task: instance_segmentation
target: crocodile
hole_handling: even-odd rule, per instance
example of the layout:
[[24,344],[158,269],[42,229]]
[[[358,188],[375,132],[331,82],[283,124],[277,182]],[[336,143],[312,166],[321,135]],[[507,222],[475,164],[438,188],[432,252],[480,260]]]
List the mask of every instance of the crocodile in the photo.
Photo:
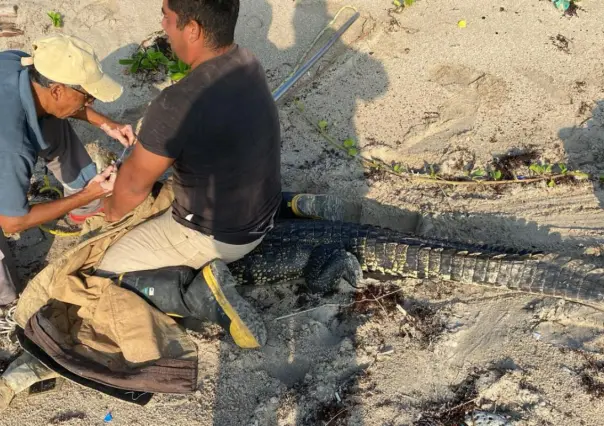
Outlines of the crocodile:
[[254,250],[239,260],[228,264],[216,259],[198,270],[185,266],[179,266],[117,274],[97,272],[113,279],[115,283],[135,292],[157,308],[171,316],[217,323],[231,334],[236,344],[243,348],[258,348],[266,343],[267,333],[262,317],[237,291],[240,286],[263,285],[303,279],[310,293],[325,294],[335,291],[342,279],[358,288],[365,274],[387,277],[431,278],[468,284],[473,284],[556,297],[579,302],[602,310],[604,295],[604,269],[580,260],[555,254],[528,252],[515,252],[419,237],[376,226],[344,222],[297,218],[277,220],[274,227]]
[[551,253],[514,252],[483,246],[476,246],[415,236],[371,225],[320,220],[293,219],[279,221],[258,247],[242,259],[227,265],[239,285],[269,284],[304,278],[309,291],[323,293],[333,291],[342,278],[356,288],[365,273],[404,278],[433,278],[449,281],[509,289],[515,291],[551,296],[579,302],[601,308],[604,300],[604,269],[582,260]]

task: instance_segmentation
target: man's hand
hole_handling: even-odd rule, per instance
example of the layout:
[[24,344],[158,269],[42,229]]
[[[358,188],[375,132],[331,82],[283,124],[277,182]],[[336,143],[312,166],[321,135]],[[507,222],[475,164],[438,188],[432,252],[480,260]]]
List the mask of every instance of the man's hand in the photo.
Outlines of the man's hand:
[[116,170],[115,166],[111,165],[106,168],[102,173],[98,174],[91,180],[89,182],[84,190],[92,194],[98,194],[96,198],[99,198],[105,196],[109,196],[113,191],[114,186],[116,179]]
[[119,141],[123,145],[127,147],[135,143],[136,138],[131,125],[125,125],[110,121],[109,121],[100,125],[100,129],[104,131],[108,136]]
[[115,122],[109,118],[99,113],[89,106],[76,113],[73,117],[80,120],[86,121],[104,131],[109,136],[117,140],[126,147],[132,145],[136,139],[131,125],[125,125]]
[[112,193],[116,177],[114,166],[110,166],[91,180],[83,190],[73,195],[50,202],[37,204],[32,206],[28,214],[16,217],[0,216],[0,227],[5,231],[9,233],[14,233],[19,232],[61,217],[73,210],[83,206],[97,199],[108,196]]

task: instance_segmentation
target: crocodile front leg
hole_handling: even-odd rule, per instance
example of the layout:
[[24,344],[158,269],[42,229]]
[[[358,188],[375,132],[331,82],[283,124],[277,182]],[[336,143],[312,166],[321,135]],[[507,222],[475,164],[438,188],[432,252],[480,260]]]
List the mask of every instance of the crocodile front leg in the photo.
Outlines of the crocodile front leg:
[[319,246],[313,249],[309,260],[304,270],[304,277],[308,288],[311,292],[325,294],[335,290],[341,279],[343,279],[353,287],[357,287],[358,282],[363,278],[361,266],[357,258],[352,254],[346,251],[341,244],[335,243]]

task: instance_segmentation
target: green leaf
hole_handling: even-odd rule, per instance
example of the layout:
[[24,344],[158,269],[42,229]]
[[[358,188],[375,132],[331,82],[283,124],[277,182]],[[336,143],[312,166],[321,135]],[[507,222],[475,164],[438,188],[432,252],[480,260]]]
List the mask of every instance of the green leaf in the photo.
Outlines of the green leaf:
[[415,2],[415,0],[405,0],[404,2],[406,7],[408,7],[412,6]]
[[393,5],[397,7],[401,7],[402,5],[400,1],[398,0],[393,0]]
[[148,52],[149,53],[147,55],[150,60],[158,61],[161,57],[165,56],[160,52]]
[[539,175],[543,174],[544,170],[544,167],[536,163],[534,163],[530,165],[529,169],[535,173],[535,174]]
[[563,163],[559,163],[558,165],[560,169],[560,173],[562,174],[566,174],[568,171],[567,166]]
[[473,177],[482,177],[486,176],[486,172],[485,171],[481,169],[476,169],[478,170],[473,171],[471,175]]
[[153,68],[151,63],[148,58],[143,58],[140,64],[140,65],[142,68],[147,69],[151,69]]
[[357,155],[358,154],[358,150],[355,148],[352,148],[348,149],[348,154],[353,157]]
[[344,147],[349,148],[356,146],[356,144],[354,140],[350,138],[347,138],[343,143]]
[[180,60],[178,62],[178,66],[181,72],[189,72],[190,70],[190,65],[189,65],[184,62]]
[[548,187],[552,188],[556,186],[556,184],[553,179],[549,181],[547,185]]
[[402,166],[399,164],[395,164],[393,168],[393,171],[397,173],[400,173],[402,170]]
[[172,73],[170,76],[170,78],[174,81],[178,81],[185,77],[187,75],[183,73]]
[[130,72],[134,74],[135,73],[139,70],[140,65],[140,61],[135,61],[131,68],[130,67]]
[[552,165],[551,164],[547,164],[549,165],[545,166],[545,173],[550,174],[551,174],[552,169]]
[[323,120],[322,120],[318,122],[318,125],[321,131],[325,131],[326,130],[328,125],[327,121]]
[[495,170],[492,174],[493,179],[497,181],[502,179],[502,172],[499,170]]
[[132,59],[120,59],[119,62],[119,64],[124,65],[130,65],[134,63],[135,61]]
[[578,171],[574,171],[569,173],[570,174],[577,179],[582,180],[587,179],[589,178],[589,174],[582,172]]
[[62,24],[62,18],[60,13],[52,11],[53,12],[48,12],[47,14],[50,18],[54,27],[60,27]]

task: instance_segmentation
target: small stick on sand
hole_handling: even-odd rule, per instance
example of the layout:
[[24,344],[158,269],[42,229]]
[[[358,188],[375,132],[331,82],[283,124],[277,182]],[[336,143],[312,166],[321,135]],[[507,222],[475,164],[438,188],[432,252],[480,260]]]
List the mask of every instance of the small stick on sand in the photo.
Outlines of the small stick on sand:
[[5,17],[10,18],[16,18],[17,16],[17,6],[15,5],[0,5],[0,17],[5,18]]

